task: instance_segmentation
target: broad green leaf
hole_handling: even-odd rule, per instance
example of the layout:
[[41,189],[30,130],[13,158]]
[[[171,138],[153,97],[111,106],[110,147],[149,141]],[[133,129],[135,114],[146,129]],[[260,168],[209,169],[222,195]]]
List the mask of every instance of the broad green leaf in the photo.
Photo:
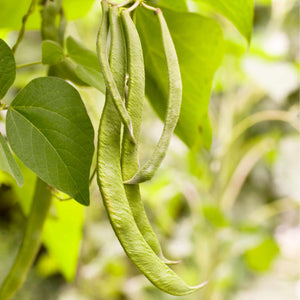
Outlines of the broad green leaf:
[[77,68],[75,70],[77,76],[83,81],[87,84],[96,88],[105,94],[105,84],[97,58],[96,53],[84,47],[79,43],[71,37],[68,37],[66,44],[68,53],[71,59],[78,64]]
[[13,83],[15,79],[16,73],[16,66],[14,56],[9,46],[1,39],[0,40],[0,99],[2,99],[5,95],[10,87]]
[[254,8],[254,0],[246,0],[242,1],[238,0],[194,0],[192,1],[203,3],[210,6],[212,8],[222,14],[232,22],[243,36],[250,42],[252,31],[253,22]]
[[246,251],[244,255],[245,260],[249,268],[253,269],[253,270],[261,272],[268,271],[271,266],[272,263],[279,251],[278,245],[276,243],[272,238],[267,238],[264,240],[259,244],[255,247]]
[[14,158],[4,138],[0,132],[0,170],[3,170],[10,174],[14,177],[17,182],[18,186],[22,186],[24,182],[22,174],[19,167]]
[[89,205],[89,176],[91,163],[94,149],[93,140],[93,129],[89,118],[80,96],[76,89],[61,79],[48,77],[34,79],[22,90],[12,102],[7,114],[6,124],[8,139],[13,150],[26,166],[36,173],[40,178],[57,189],[69,195],[79,202],[85,205]]
[[[175,45],[179,61],[183,84],[183,92],[182,107],[180,116],[176,131],[177,135],[190,147],[197,143],[201,142],[208,147],[211,141],[211,131],[208,116],[208,106],[213,76],[216,70],[220,64],[223,56],[223,44],[222,31],[218,23],[211,19],[203,17],[197,14],[180,12],[176,12],[166,9],[162,9]],[[140,34],[143,47],[146,70],[146,94],[150,102],[161,119],[164,118],[166,107],[168,88],[168,78],[160,31],[157,19],[153,12],[147,11],[143,9],[137,9],[137,26]]]
[[64,59],[64,55],[62,47],[57,43],[53,41],[49,40],[44,40],[42,43],[42,62],[43,64],[54,65],[59,63],[63,61]]
[[56,217],[49,216],[45,222],[43,234],[43,242],[51,256],[53,257],[57,264],[59,269],[68,281],[72,281],[75,275],[82,236],[83,216],[83,207],[74,201],[62,201],[56,200],[54,203],[56,211]]

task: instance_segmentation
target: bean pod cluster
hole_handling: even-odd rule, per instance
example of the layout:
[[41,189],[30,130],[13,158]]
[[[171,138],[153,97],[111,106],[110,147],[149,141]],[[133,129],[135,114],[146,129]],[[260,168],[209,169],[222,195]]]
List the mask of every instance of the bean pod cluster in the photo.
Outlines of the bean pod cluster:
[[[170,261],[164,257],[158,240],[147,217],[141,197],[139,184],[152,178],[165,157],[171,138],[179,117],[182,94],[182,84],[178,60],[172,39],[162,12],[159,8],[150,7],[142,1],[136,1],[131,7],[126,8],[131,1],[127,1],[122,5],[116,5],[106,1],[102,1],[102,18],[97,39],[97,53],[100,65],[106,84],[106,99],[100,122],[98,133],[97,162],[97,180],[105,207],[112,226],[121,244],[129,258],[150,281],[158,288],[167,293],[178,296],[190,294],[204,286],[205,283],[193,287],[186,284],[168,265],[177,262]],[[168,102],[162,134],[149,159],[143,166],[139,168],[138,153],[138,147],[143,107],[145,96],[145,72],[142,46],[138,32],[131,16],[131,12],[140,5],[146,9],[153,10],[159,23],[168,72],[169,89]]]

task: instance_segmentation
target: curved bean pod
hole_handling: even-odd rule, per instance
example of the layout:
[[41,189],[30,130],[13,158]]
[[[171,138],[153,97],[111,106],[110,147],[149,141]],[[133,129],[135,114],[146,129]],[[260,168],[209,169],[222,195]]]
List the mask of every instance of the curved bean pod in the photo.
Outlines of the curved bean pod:
[[181,106],[182,94],[182,84],[180,70],[177,56],[174,44],[162,12],[160,9],[156,9],[156,14],[158,17],[161,29],[163,43],[168,72],[169,90],[168,105],[162,134],[150,158],[132,178],[124,182],[127,184],[137,184],[151,179],[161,164],[166,155],[167,150],[169,146],[171,138],[179,118]]
[[132,122],[129,116],[124,103],[123,99],[120,94],[115,81],[111,70],[109,65],[109,61],[107,52],[107,48],[108,22],[108,10],[109,4],[105,1],[101,1],[102,11],[102,19],[100,27],[97,36],[96,49],[97,47],[97,55],[100,67],[102,71],[106,86],[108,91],[112,97],[114,105],[116,106],[118,113],[119,113],[126,128],[130,134],[131,141],[135,143],[135,139],[133,133]]
[[51,203],[52,194],[47,184],[38,178],[36,183],[35,192],[29,216],[28,217],[27,223],[23,240],[13,265],[2,285],[0,291],[0,300],[7,300],[11,298],[23,284],[26,278],[28,272],[35,258],[40,246],[41,235],[43,226]]
[[[192,293],[202,287],[204,284],[194,287],[189,286],[175,273],[165,264],[161,261],[144,239],[137,226],[128,203],[122,177],[120,161],[121,156],[120,147],[121,120],[109,93],[107,93],[106,103],[101,118],[98,135],[98,151],[97,156],[98,162],[97,175],[98,183],[104,204],[112,226],[121,244],[129,258],[154,285],[167,293],[174,295],[184,295]],[[114,16],[110,25],[111,26],[112,40],[110,62],[114,78],[121,94],[124,93],[125,70],[124,44],[123,46],[122,30],[120,26],[120,20],[116,20]]]
[[[128,83],[128,94],[126,98],[126,107],[130,117],[131,117],[134,131],[134,135],[137,141],[139,140],[140,130],[142,120],[143,104],[145,96],[145,74],[143,54],[139,35],[128,11],[124,9],[121,14],[125,31],[128,59],[127,57],[129,78]],[[162,261],[169,264],[176,263],[165,258],[162,252],[160,244],[153,230],[146,214],[144,206],[141,197],[138,183],[133,185],[125,185],[125,190],[130,207],[136,223],[145,240]],[[123,137],[123,141],[121,161],[123,180],[129,179],[137,172],[139,167],[138,158],[138,144],[133,144],[129,139],[128,132],[124,130]]]

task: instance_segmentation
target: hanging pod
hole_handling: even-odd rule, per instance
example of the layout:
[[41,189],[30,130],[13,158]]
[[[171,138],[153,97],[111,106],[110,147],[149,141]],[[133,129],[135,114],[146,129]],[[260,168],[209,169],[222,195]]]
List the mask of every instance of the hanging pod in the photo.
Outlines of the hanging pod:
[[[127,199],[122,176],[120,161],[121,158],[120,147],[121,119],[118,112],[115,107],[111,94],[107,91],[105,104],[100,122],[98,137],[98,151],[97,155],[98,161],[97,178],[103,200],[112,226],[121,244],[129,258],[154,285],[165,292],[177,296],[190,294],[202,287],[205,283],[195,287],[188,286],[181,278],[159,259],[145,240],[137,226]],[[122,30],[119,18],[115,7],[112,7],[110,12],[111,16],[110,20],[111,36],[110,65],[114,79],[121,95],[124,95],[125,69],[124,42]],[[107,10],[103,12],[107,15]]]
[[98,61],[104,78],[107,90],[111,96],[114,104],[117,109],[118,113],[119,113],[126,128],[130,134],[131,141],[135,143],[135,139],[133,133],[132,122],[125,107],[125,104],[123,100],[125,98],[121,96],[114,78],[109,64],[109,60],[107,52],[107,46],[108,40],[107,42],[108,30],[108,22],[109,22],[107,13],[109,4],[105,1],[101,1],[102,11],[102,18],[101,25],[98,32],[97,37],[96,45]]
[[154,10],[158,18],[160,26],[165,56],[168,70],[169,93],[168,98],[168,104],[164,123],[163,132],[150,158],[141,168],[137,173],[133,175],[131,179],[125,181],[126,184],[137,184],[151,179],[161,164],[165,156],[170,143],[171,138],[179,118],[182,98],[182,84],[180,70],[175,47],[166,22],[162,12],[159,8]]
[[[128,93],[126,97],[126,108],[132,120],[134,133],[137,143],[133,144],[131,141],[127,131],[124,131],[123,138],[123,142],[121,159],[122,173],[124,181],[131,178],[138,170],[139,166],[138,159],[138,144],[142,119],[143,108],[143,104],[145,96],[145,72],[142,48],[138,32],[127,10],[123,10],[121,14],[126,38],[127,58],[129,79],[128,80]],[[138,228],[146,241],[152,249],[160,258],[163,262],[170,264],[179,263],[176,261],[172,261],[165,258],[162,252],[160,244],[153,230],[146,214],[144,206],[141,198],[139,184],[129,185],[125,184],[125,191],[133,215]]]

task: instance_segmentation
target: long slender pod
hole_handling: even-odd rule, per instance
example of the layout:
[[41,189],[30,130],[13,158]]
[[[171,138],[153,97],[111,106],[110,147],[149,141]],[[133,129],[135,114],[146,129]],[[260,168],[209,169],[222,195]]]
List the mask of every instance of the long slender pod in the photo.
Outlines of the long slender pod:
[[[194,287],[189,286],[175,273],[165,264],[161,261],[148,244],[140,232],[133,217],[127,198],[122,178],[122,174],[120,162],[121,156],[120,146],[121,132],[121,120],[112,100],[111,95],[107,93],[106,101],[100,123],[98,137],[98,152],[97,156],[98,162],[97,175],[98,183],[106,210],[113,228],[121,244],[129,258],[154,285],[167,293],[174,295],[184,295],[192,293],[202,287],[204,284]],[[124,94],[125,67],[125,57],[124,40],[120,20],[111,24],[112,42],[111,46],[110,65],[118,88],[121,94]]]
[[[126,105],[128,113],[132,120],[134,134],[137,144],[133,144],[129,139],[128,132],[124,130],[123,139],[123,143],[121,161],[123,180],[129,180],[138,170],[139,166],[138,159],[138,143],[142,119],[143,105],[145,94],[145,74],[143,54],[139,35],[128,11],[123,9],[122,14],[122,18],[125,31],[127,51],[128,72],[129,76],[128,85],[128,94],[126,98]],[[162,261],[169,264],[176,263],[165,258],[162,252],[160,244],[153,230],[146,214],[144,206],[141,198],[139,184],[129,185],[125,184],[125,190],[130,207],[138,228],[146,241],[157,255],[161,258]]]
[[179,118],[181,106],[182,94],[182,84],[180,70],[176,50],[166,22],[162,12],[158,7],[155,12],[158,17],[161,29],[162,38],[164,50],[168,71],[169,90],[168,103],[164,124],[163,132],[150,158],[133,177],[124,182],[128,184],[137,184],[151,179],[161,164],[165,156],[170,143],[171,138]]
[[108,21],[108,10],[109,4],[105,1],[101,1],[102,11],[102,18],[101,25],[98,32],[96,45],[99,64],[102,71],[105,82],[107,89],[113,100],[114,105],[116,106],[117,110],[121,117],[123,121],[126,128],[130,134],[131,139],[135,144],[135,139],[133,134],[133,130],[131,118],[130,118],[126,109],[125,104],[122,97],[119,92],[118,88],[110,68],[108,55],[107,50]]
[[5,279],[0,290],[0,300],[7,300],[11,298],[23,284],[26,278],[28,272],[35,258],[40,246],[41,235],[43,226],[51,203],[52,194],[46,183],[39,179],[37,179],[34,196],[27,222],[24,237],[16,258],[12,267]]

